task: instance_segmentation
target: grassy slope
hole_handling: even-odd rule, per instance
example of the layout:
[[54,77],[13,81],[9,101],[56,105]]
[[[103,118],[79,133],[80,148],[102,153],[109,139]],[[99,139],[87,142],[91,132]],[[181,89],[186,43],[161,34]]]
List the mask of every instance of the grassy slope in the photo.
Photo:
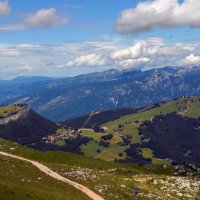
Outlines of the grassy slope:
[[[102,160],[84,157],[68,153],[58,152],[45,152],[47,153],[32,150],[4,140],[0,140],[0,150],[19,155],[42,162],[65,177],[85,185],[108,200],[126,200],[133,199],[133,195],[130,189],[134,186],[139,186],[141,189],[139,200],[158,199],[169,200],[180,199],[184,199],[179,197],[179,193],[184,193],[187,195],[191,195],[197,199],[199,199],[198,194],[200,183],[196,185],[196,180],[192,178],[174,177],[173,174],[174,171],[169,165],[166,170],[162,165],[149,165],[143,166],[135,165],[128,165],[102,161]],[[63,199],[76,199],[83,200],[88,198],[85,196],[68,186],[48,178],[36,169],[28,164],[10,159],[0,157],[0,172],[7,172],[5,173],[0,173],[0,195],[0,199],[13,200],[18,199],[22,200],[31,199],[52,199],[56,200]],[[182,181],[189,183],[189,189],[181,188]],[[170,188],[166,191],[165,187]],[[39,181],[38,177],[42,178]],[[184,198],[189,200],[190,198]],[[27,181],[22,181],[23,179]]]
[[0,157],[0,200],[25,200],[29,199],[36,200],[47,200],[51,199],[60,200],[73,200],[77,198],[80,199],[89,200],[89,198],[82,193],[72,187],[65,184],[57,181],[47,176],[31,165],[20,161],[1,156]]
[[[120,142],[122,142],[122,139],[120,134],[114,134],[112,139],[107,141],[108,142],[111,144],[109,148],[107,148],[103,147],[98,144],[100,141],[102,136],[103,136],[113,132],[111,131],[106,130],[106,133],[95,133],[92,131],[83,129],[82,131],[82,135],[93,139],[94,141],[89,142],[86,146],[84,144],[81,148],[81,149],[85,156],[93,157],[102,159],[108,161],[113,161],[115,157],[116,158],[121,158],[117,155],[120,153],[124,151],[125,149],[125,148],[118,145],[116,145]],[[97,150],[99,150],[102,152],[97,152]]]
[[[150,120],[161,113],[164,114],[175,112],[180,113],[185,116],[194,117],[200,117],[200,104],[199,97],[191,97],[190,99],[186,98],[182,98],[164,103],[163,103],[158,107],[150,109],[146,108],[137,113],[125,116],[113,121],[104,124],[103,127],[106,127],[106,134],[110,133],[114,134],[114,139],[113,137],[114,142],[110,141],[111,144],[116,144],[109,147],[111,148],[103,148],[96,144],[94,146],[94,142],[89,143],[86,147],[82,148],[82,150],[86,156],[90,156],[100,158],[104,160],[114,160],[116,157],[118,160],[119,156],[118,155],[128,148],[128,146],[122,147],[116,145],[120,140],[121,135],[125,136],[129,135],[132,136],[132,144],[138,143],[141,141],[141,137],[138,133],[138,126],[146,120]],[[94,140],[98,142],[103,134],[95,133],[91,131],[83,131],[84,135],[94,139]],[[125,126],[121,129],[118,128],[119,124]],[[96,153],[97,149],[103,150],[100,153]],[[158,160],[154,158],[153,162],[158,162]],[[138,123],[134,122],[138,121]]]

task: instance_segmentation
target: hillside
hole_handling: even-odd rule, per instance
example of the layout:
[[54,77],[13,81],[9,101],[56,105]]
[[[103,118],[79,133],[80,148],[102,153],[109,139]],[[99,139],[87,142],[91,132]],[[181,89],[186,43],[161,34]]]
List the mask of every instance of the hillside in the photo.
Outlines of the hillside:
[[1,106],[0,109],[0,117],[2,118],[0,121],[1,126],[0,127],[0,137],[5,139],[9,139],[18,142],[22,144],[29,145],[40,142],[42,138],[46,136],[55,132],[56,130],[56,124],[38,114],[25,105],[10,105],[6,106]]
[[135,113],[123,116],[118,119],[108,121],[105,123],[98,124],[98,119],[97,124],[100,125],[99,131],[89,128],[82,127],[80,130],[82,135],[94,139],[86,145],[82,145],[82,151],[87,156],[99,158],[110,161],[116,159],[122,162],[133,162],[146,163],[150,162],[157,163],[168,163],[170,160],[181,163],[190,163],[198,165],[200,164],[198,148],[200,144],[200,137],[198,139],[200,122],[199,120],[200,114],[200,97],[186,97],[162,103],[136,111]]
[[85,128],[92,128],[94,125],[99,126],[106,122],[114,120],[119,118],[125,115],[132,114],[138,111],[134,110],[136,109],[126,108],[122,108],[120,109],[112,110],[96,112],[92,113],[82,116],[72,119],[61,122],[61,123],[65,128],[69,128],[72,127],[76,129]]
[[83,75],[64,79],[30,83],[10,83],[1,85],[0,94],[1,99],[9,103],[24,103],[29,105],[35,110],[48,118],[56,121],[60,121],[84,115],[88,113],[120,108],[140,108],[164,101],[169,100],[183,96],[200,96],[200,68],[196,67],[190,68],[174,68],[166,67],[166,68],[147,70],[149,71],[136,71],[138,70],[126,71],[110,70],[108,71]]
[[[47,176],[34,167],[30,164],[0,155],[0,199],[13,200],[26,200],[31,199],[36,200],[40,199],[41,200],[56,199],[61,200],[73,200],[77,198],[85,200],[89,200],[89,198],[85,195],[79,191],[72,187]],[[16,148],[17,145],[13,143],[13,144],[9,146],[5,141],[1,140],[0,150],[6,147],[12,149]]]
[[81,137],[75,136],[68,138],[67,136],[59,137],[58,141],[54,143],[57,133],[63,128],[54,122],[47,119],[37,113],[24,104],[16,104],[14,105],[10,105],[0,106],[0,138],[2,138],[14,141],[32,148],[41,150],[45,151],[52,150],[68,151],[70,152],[81,153],[80,146],[88,142],[90,140],[86,137]]
[[[0,139],[0,151],[2,151],[17,155],[40,162],[46,165],[63,176],[86,186],[107,200],[115,200],[119,199],[124,200],[130,200],[134,198],[133,193],[131,190],[134,186],[140,187],[141,191],[139,194],[139,200],[149,200],[153,198],[157,200],[161,199],[164,200],[190,200],[192,199],[199,200],[200,198],[199,192],[200,184],[198,176],[192,169],[180,167],[175,169],[169,165],[164,165],[166,166],[156,164],[139,166],[135,164],[124,164],[107,162],[96,159],[79,156],[74,154],[57,152],[41,152],[32,150],[11,142]],[[53,199],[64,199],[68,200],[75,199],[84,200],[88,198],[78,191],[71,187],[46,176],[30,165],[21,161],[14,160],[6,157],[0,156],[0,165],[2,171],[7,171],[7,173],[0,174],[0,199],[10,199],[14,200],[20,199],[24,200],[31,199],[35,200],[39,198],[40,200]],[[185,175],[181,175],[184,171]]]

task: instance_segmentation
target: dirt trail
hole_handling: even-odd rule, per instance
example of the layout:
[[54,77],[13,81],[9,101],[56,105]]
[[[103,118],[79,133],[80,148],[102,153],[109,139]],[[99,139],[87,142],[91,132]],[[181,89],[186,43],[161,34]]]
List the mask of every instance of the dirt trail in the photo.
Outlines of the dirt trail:
[[33,160],[26,159],[22,157],[13,155],[8,153],[2,152],[0,150],[0,155],[6,156],[9,157],[23,161],[30,163],[36,167],[41,171],[45,173],[45,174],[58,180],[66,183],[72,186],[81,191],[89,197],[94,200],[105,200],[97,194],[93,192],[93,191],[86,187],[78,183],[72,181],[64,177],[53,171],[46,166],[36,161],[31,161]]
[[189,101],[187,101],[187,106],[185,110],[179,113],[182,115],[185,115],[189,110],[191,106],[191,102]]
[[108,131],[117,135],[121,136],[123,135],[115,131],[110,130],[108,127],[104,126],[103,125],[103,129]]

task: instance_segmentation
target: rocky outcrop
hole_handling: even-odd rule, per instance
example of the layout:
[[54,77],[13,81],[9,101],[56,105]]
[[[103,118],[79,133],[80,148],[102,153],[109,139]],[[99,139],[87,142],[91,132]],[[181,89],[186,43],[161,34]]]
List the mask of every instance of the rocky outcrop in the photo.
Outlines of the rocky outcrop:
[[30,109],[28,106],[27,108],[24,108],[21,112],[20,110],[17,114],[11,115],[9,117],[2,119],[0,119],[0,125],[4,125],[7,124],[12,121],[17,121],[19,119],[24,117],[29,113]]

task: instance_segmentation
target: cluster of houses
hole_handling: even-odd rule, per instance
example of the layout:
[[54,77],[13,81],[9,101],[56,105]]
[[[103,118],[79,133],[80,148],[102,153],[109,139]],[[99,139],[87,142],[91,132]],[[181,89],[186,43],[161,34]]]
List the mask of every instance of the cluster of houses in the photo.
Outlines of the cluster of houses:
[[80,130],[75,130],[70,129],[66,130],[66,133],[59,135],[54,134],[52,135],[48,135],[47,137],[43,137],[43,140],[47,142],[45,143],[52,143],[52,144],[56,142],[58,140],[64,140],[62,141],[71,140],[77,138],[82,137],[81,132]]

